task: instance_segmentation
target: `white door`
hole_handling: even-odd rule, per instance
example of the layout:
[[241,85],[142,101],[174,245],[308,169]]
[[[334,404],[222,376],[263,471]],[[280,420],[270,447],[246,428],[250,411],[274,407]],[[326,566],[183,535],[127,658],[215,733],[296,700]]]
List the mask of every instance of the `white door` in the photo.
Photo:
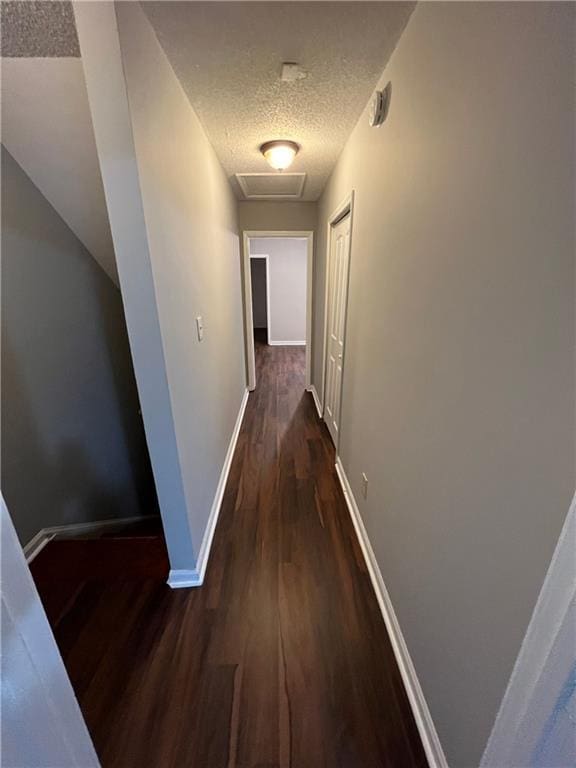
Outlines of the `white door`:
[[325,419],[334,443],[337,448],[340,423],[340,411],[344,355],[344,343],[347,297],[348,275],[350,247],[350,213],[348,213],[332,227],[331,232],[329,263],[327,349],[326,358]]

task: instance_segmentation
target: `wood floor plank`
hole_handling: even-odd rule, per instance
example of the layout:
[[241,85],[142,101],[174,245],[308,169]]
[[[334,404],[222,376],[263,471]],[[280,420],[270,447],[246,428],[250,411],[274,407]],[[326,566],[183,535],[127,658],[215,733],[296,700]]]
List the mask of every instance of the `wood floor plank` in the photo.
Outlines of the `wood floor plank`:
[[311,396],[304,391],[305,350],[299,347],[271,347],[256,341],[257,388],[250,396],[227,483],[204,585],[194,590],[171,590],[164,582],[169,568],[161,533],[148,521],[145,535],[135,545],[128,532],[83,543],[65,559],[74,542],[48,544],[33,574],[44,602],[52,608],[55,635],[104,768],[423,768],[427,763],[374,592],[334,469],[335,453],[327,430],[318,417]]

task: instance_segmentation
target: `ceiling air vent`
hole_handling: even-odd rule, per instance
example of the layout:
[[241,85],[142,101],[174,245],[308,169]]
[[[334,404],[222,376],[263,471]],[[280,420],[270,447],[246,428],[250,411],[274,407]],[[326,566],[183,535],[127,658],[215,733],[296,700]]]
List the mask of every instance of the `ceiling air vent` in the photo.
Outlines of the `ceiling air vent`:
[[242,173],[236,174],[237,181],[246,199],[274,199],[278,198],[289,199],[301,198],[306,177],[306,173],[275,173]]

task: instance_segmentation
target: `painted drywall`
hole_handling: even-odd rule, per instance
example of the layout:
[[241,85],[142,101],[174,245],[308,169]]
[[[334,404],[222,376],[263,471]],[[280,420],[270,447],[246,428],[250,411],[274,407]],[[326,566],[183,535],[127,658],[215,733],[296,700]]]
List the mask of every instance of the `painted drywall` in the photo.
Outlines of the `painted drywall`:
[[[188,100],[139,4],[120,4],[117,13],[151,258],[180,458],[193,540],[201,541],[245,388],[237,204],[225,175]],[[203,317],[204,337],[202,344],[196,339],[193,318]]]
[[[166,379],[159,394],[164,411],[162,422],[147,428],[155,476],[170,472],[177,487],[177,498],[171,498],[171,482],[165,482],[165,505],[160,504],[173,570],[195,569],[223,464],[245,389],[237,204],[224,173],[139,4],[117,4],[115,20],[105,4],[78,4],[76,12],[81,50],[86,63],[88,87],[115,240],[122,292],[125,298],[131,344],[139,350],[135,366],[139,388],[150,386],[150,400],[142,399],[145,418],[155,419],[157,406],[151,381],[158,372],[150,370],[146,357],[146,340],[142,324],[155,312],[156,334],[152,347],[158,354]],[[115,177],[119,140],[130,161],[132,202],[137,218],[130,221],[134,228],[128,230],[121,212],[129,200],[119,192]],[[143,304],[135,286],[139,279],[134,237],[142,238],[147,260],[147,285],[153,297],[150,306]],[[196,339],[195,317],[203,317],[204,341]],[[102,59],[115,59],[115,72],[102,72]],[[118,84],[118,44],[126,83]],[[109,79],[113,78],[117,102],[111,103]],[[170,442],[170,457],[164,456],[164,437]],[[122,137],[115,134],[121,117]],[[124,122],[129,106],[129,126]]]
[[317,214],[317,202],[298,202],[258,201],[246,201],[238,203],[239,226],[242,231],[312,231],[316,230]]
[[2,148],[2,485],[21,543],[25,544],[44,527],[156,512],[151,471],[144,436],[119,291],[7,151]]
[[[320,202],[317,251],[314,385],[321,394],[327,221],[330,214],[353,188],[355,193],[340,452],[448,760],[453,768],[478,765],[573,494],[575,477],[574,270],[575,151],[574,146],[574,5],[559,3],[422,3],[416,8],[379,84],[392,83],[392,100],[387,121],[380,129],[370,129],[365,111],[351,135]],[[369,477],[367,500],[361,494],[361,472]]]
[[170,561],[172,568],[190,568],[196,558],[191,538],[164,355],[142,200],[115,10],[113,3],[76,3],[74,8],[89,102],[117,262],[129,339],[147,439]]
[[3,58],[1,72],[2,98],[2,142],[31,179],[113,281],[118,285],[115,257],[89,108],[81,60],[77,58],[19,58]]
[[269,308],[270,314],[268,321],[268,343],[306,343],[306,297],[307,275],[307,240],[302,238],[251,238],[250,243],[250,254],[268,255]]
[[0,497],[1,529],[1,669],[2,675],[1,702],[2,712],[0,761],[3,766],[25,766],[29,768],[44,768],[48,765],[64,768],[98,768],[99,763],[65,668],[4,501]]
[[267,260],[263,258],[256,258],[251,260],[250,264],[251,268],[251,283],[252,293],[253,327],[258,329],[267,328],[268,321],[267,316]]

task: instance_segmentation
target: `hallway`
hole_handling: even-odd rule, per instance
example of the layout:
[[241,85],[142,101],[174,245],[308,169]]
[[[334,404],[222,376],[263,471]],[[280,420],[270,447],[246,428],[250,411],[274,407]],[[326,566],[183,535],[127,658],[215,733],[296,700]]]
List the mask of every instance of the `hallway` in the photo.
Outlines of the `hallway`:
[[576,279],[576,114],[574,97],[576,2],[221,2],[188,0],[0,2],[2,326],[0,508],[2,524],[0,765],[41,768],[511,768],[576,766],[576,695],[567,697],[574,675],[576,580]]
[[[261,767],[321,768],[369,768],[423,766],[427,764],[386,632],[334,469],[334,451],[325,426],[318,420],[310,394],[304,393],[304,347],[272,347],[256,342],[258,389],[250,396],[227,487],[204,585],[200,589],[172,590],[159,578],[157,567],[152,578],[142,581],[142,557],[132,577],[108,564],[112,578],[87,577],[59,618],[52,616],[58,642],[103,767],[181,768]],[[50,543],[33,567],[41,596],[47,598],[39,573],[50,556]],[[122,558],[117,538],[110,557]],[[154,537],[147,539],[158,553]]]

